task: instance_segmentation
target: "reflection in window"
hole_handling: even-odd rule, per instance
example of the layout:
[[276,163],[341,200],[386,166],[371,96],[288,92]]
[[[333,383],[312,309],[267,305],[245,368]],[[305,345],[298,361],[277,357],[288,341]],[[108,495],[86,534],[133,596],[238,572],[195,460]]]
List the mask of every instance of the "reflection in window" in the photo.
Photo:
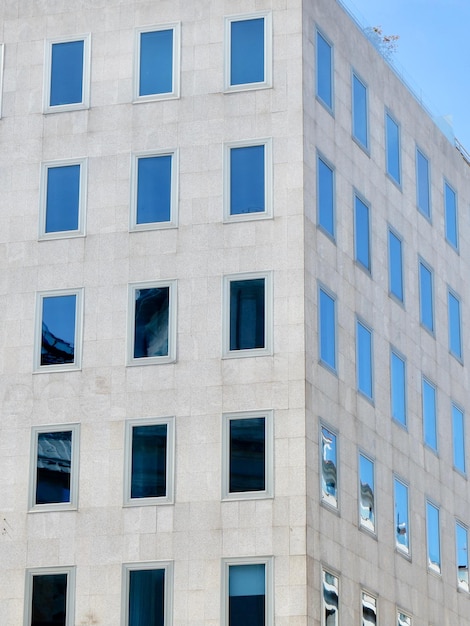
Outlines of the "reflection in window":
[[357,384],[358,390],[372,400],[373,394],[372,361],[372,331],[359,321],[356,322],[356,356],[357,362],[356,366],[357,378]]
[[391,116],[387,113],[386,116],[386,170],[390,177],[399,185],[401,184],[400,159],[400,139],[399,126]]
[[323,159],[318,156],[317,159],[317,215],[318,225],[329,235],[333,238],[335,237],[334,199],[334,171]]
[[31,621],[27,623],[33,626],[42,626],[46,625],[59,626],[67,626],[72,623],[67,617],[68,591],[67,592],[68,580],[68,573],[62,571],[61,573],[39,574],[32,575],[32,592]]
[[42,299],[42,313],[41,318],[42,330],[40,364],[42,366],[53,365],[74,364],[75,359],[76,318],[77,308],[77,294],[69,294],[67,295],[45,296]]
[[446,240],[455,248],[458,248],[458,236],[457,213],[457,197],[456,193],[450,185],[445,181],[444,186],[445,221]]
[[421,261],[419,263],[419,277],[420,299],[420,320],[422,325],[427,328],[430,332],[434,332],[434,322],[433,299],[433,275],[431,269]]
[[251,564],[228,565],[228,623],[232,626],[265,626],[266,622],[266,563],[253,563]]
[[232,147],[230,150],[230,215],[236,215],[254,213],[261,213],[266,211],[265,187],[265,145],[249,145],[251,146]]
[[370,531],[375,533],[375,502],[374,479],[374,463],[364,455],[359,454],[359,491],[360,525]]
[[136,214],[135,219],[136,225],[158,223],[169,223],[172,219],[172,170],[173,154],[167,154],[165,155],[160,155],[141,157],[137,157],[137,183]]
[[321,428],[321,497],[323,502],[327,503],[336,508],[338,507],[338,489],[337,458],[337,439],[335,434],[323,426]]
[[427,535],[427,544],[428,566],[431,570],[440,573],[441,569],[440,542],[439,509],[428,501],[426,507]]
[[84,57],[84,40],[78,40],[76,41],[59,42],[52,44],[51,57],[50,98],[49,103],[50,107],[65,105],[82,103],[83,99],[83,79]]
[[230,86],[263,83],[266,81],[265,70],[266,66],[265,17],[259,17],[252,19],[230,20]]
[[140,32],[138,53],[139,57],[138,84],[138,97],[167,94],[171,95],[175,92],[174,79],[174,61],[173,56],[175,32],[174,28],[144,32]]
[[167,496],[167,458],[168,424],[150,424],[148,425],[136,425],[132,427],[130,499],[146,498],[159,498]]
[[35,504],[70,503],[71,481],[72,435],[72,431],[63,431],[61,432],[46,432],[38,433],[37,442],[36,477]]
[[375,626],[377,623],[377,599],[366,592],[362,592],[362,626]]
[[388,238],[389,260],[389,290],[399,301],[403,302],[404,297],[403,286],[403,269],[402,246],[402,240],[389,229]]
[[80,194],[80,188],[81,164],[72,164],[63,166],[50,166],[46,168],[46,175],[47,179],[46,186],[45,225],[44,233],[53,233],[79,230]]
[[458,522],[456,522],[455,533],[456,531],[456,545],[457,567],[457,571],[458,587],[468,592],[469,590],[469,571],[468,548],[468,532],[467,528]]
[[353,73],[352,93],[353,97],[353,135],[363,147],[368,148],[368,113],[367,88],[361,80]]
[[323,569],[323,576],[322,611],[323,615],[322,626],[339,626],[339,582],[337,577]]
[[395,478],[394,483],[395,529],[395,546],[401,551],[408,554],[410,549],[409,513],[408,492],[408,487],[401,481]]
[[391,383],[391,408],[392,418],[396,420],[401,424],[405,426],[407,421],[406,402],[406,368],[404,359],[392,350],[391,353],[390,369]]
[[317,30],[316,37],[316,81],[317,97],[326,105],[328,109],[332,110],[333,106],[333,50],[331,45]]
[[370,272],[371,268],[370,243],[370,238],[369,207],[357,196],[355,196],[354,212],[355,220],[355,260],[367,270]]
[[411,623],[411,618],[407,615],[400,612],[398,612],[397,615],[397,626],[411,626],[412,622]]
[[255,278],[244,280],[231,280],[230,285],[230,328],[229,347],[230,351],[265,348],[265,278]]
[[170,290],[169,286],[149,288],[140,288],[135,290],[135,310],[134,343],[133,358],[140,358],[169,356],[169,320]]
[[436,409],[436,388],[429,382],[423,378],[422,385],[422,402],[423,424],[424,440],[425,444],[435,451],[437,451],[437,432]]
[[453,459],[454,467],[462,473],[466,473],[465,454],[465,440],[464,417],[463,411],[453,403],[452,405],[452,424],[453,446]]
[[429,169],[429,164],[428,160],[418,148],[416,154],[416,173],[417,199],[418,209],[428,218],[430,218],[430,192]]
[[460,310],[460,300],[455,294],[448,290],[448,303],[449,347],[450,352],[460,360],[462,357],[461,325]]
[[335,299],[328,294],[324,289],[320,288],[319,293],[319,342],[320,360],[334,370],[336,369],[336,317],[335,308],[336,304]]
[[165,600],[166,568],[129,569],[127,573],[128,579],[128,596],[127,617],[126,626],[140,626],[144,624],[147,626],[165,626]]
[[265,417],[230,419],[229,424],[229,493],[250,492],[261,492],[266,490],[266,482],[265,469],[266,465]]

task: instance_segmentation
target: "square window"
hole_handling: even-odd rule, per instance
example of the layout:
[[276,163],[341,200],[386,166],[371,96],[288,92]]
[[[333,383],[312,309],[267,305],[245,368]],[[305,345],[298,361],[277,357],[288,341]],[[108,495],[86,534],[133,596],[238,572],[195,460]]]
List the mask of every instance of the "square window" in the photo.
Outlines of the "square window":
[[400,128],[398,124],[387,111],[385,116],[386,162],[386,172],[397,185],[401,186],[401,168],[400,145]]
[[364,148],[368,151],[368,92],[367,87],[363,81],[353,72],[352,79],[352,127],[354,139]]
[[123,564],[123,626],[171,626],[172,620],[173,562],[156,562],[134,563]]
[[322,574],[322,605],[321,626],[339,626],[339,578],[335,575],[323,569]]
[[355,260],[360,266],[368,272],[371,271],[370,235],[370,210],[368,205],[356,194],[354,197],[354,223],[355,227],[354,231],[355,237]]
[[42,626],[46,625],[61,626],[71,626],[75,625],[74,604],[75,582],[75,567],[52,567],[50,568],[35,568],[26,570],[26,580],[24,626]]
[[163,99],[178,98],[180,89],[180,23],[151,26],[136,29],[135,52],[134,89],[134,102]]
[[440,513],[439,508],[427,500],[426,505],[426,519],[427,541],[427,545],[428,565],[429,569],[437,573],[441,572],[440,538]]
[[130,230],[142,230],[177,227],[178,201],[178,165],[177,150],[141,153],[132,155],[132,190]]
[[325,159],[317,154],[317,222],[319,227],[334,240],[335,238],[335,177],[333,167],[327,163]]
[[319,343],[319,353],[320,361],[336,372],[336,298],[324,288],[320,286],[319,291],[319,301],[318,305],[319,317],[318,323]]
[[44,239],[79,236],[85,234],[85,213],[87,169],[87,159],[76,159],[78,160],[56,161],[41,164],[40,217],[39,238]]
[[363,454],[359,454],[359,521],[360,527],[364,528],[375,534],[375,498],[374,475],[374,462]]
[[224,314],[223,325],[224,329],[223,338],[224,355],[230,357],[263,355],[272,354],[272,272],[264,273],[242,274],[224,277]]
[[373,400],[373,366],[372,343],[372,331],[364,324],[356,319],[356,363],[357,385],[357,389],[369,399]]
[[431,215],[430,192],[429,162],[426,156],[418,148],[416,151],[416,177],[417,199],[418,210],[426,217],[430,219]]
[[83,289],[76,290],[60,290],[48,292],[41,292],[37,294],[35,343],[34,358],[34,371],[46,371],[80,369],[81,365],[81,345],[82,323]]
[[457,204],[457,194],[446,180],[444,183],[444,194],[445,216],[445,225],[446,239],[450,245],[457,250],[458,248],[458,227]]
[[403,304],[404,299],[403,276],[403,264],[402,241],[400,237],[389,228],[388,235],[389,270],[389,292]]
[[402,481],[395,477],[394,482],[394,501],[395,517],[394,521],[395,529],[395,547],[401,552],[407,555],[410,553],[410,538],[409,515],[409,505],[408,486]]
[[366,591],[362,591],[361,597],[362,613],[362,626],[375,626],[377,623],[377,599]]
[[90,34],[65,38],[48,39],[45,44],[45,66],[44,109],[45,113],[89,108],[90,88]]
[[468,546],[468,528],[459,522],[456,522],[455,532],[456,534],[456,546],[457,568],[457,574],[458,588],[468,592],[469,590],[469,569]]
[[225,18],[225,90],[230,91],[270,87],[272,80],[272,36],[271,13],[256,13],[229,17]]
[[333,46],[322,33],[317,30],[316,33],[316,95],[320,102],[325,105],[332,114],[333,110],[333,95],[334,91],[333,84]]
[[322,425],[320,426],[320,458],[321,468],[320,472],[321,478],[321,502],[327,504],[338,510],[338,475],[337,452],[337,436],[334,432]]
[[224,593],[222,607],[223,613],[221,622],[225,626],[273,626],[273,562],[272,557],[224,559],[222,575],[223,579],[222,586]]

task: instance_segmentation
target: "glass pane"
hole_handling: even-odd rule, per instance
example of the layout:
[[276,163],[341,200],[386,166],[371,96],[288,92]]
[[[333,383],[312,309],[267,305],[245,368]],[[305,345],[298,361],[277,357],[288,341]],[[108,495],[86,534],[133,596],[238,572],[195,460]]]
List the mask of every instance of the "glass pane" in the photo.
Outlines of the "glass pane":
[[397,618],[397,626],[411,626],[411,618],[408,616],[399,612],[398,611]]
[[377,603],[376,598],[364,592],[362,594],[362,626],[375,626],[377,623]]
[[335,317],[335,300],[324,291],[320,289],[320,349],[320,359],[334,369],[336,368],[336,340]]
[[436,414],[436,392],[434,387],[423,378],[422,399],[424,438],[425,443],[434,450],[437,450],[437,437]]
[[455,191],[445,182],[444,194],[445,208],[445,216],[446,238],[453,246],[457,248],[458,244],[457,215],[457,201]]
[[35,504],[65,503],[70,502],[71,470],[72,436],[72,430],[62,432],[39,433],[37,443],[36,497]]
[[418,149],[416,155],[417,179],[417,197],[418,207],[421,212],[428,217],[430,217],[430,196],[429,173],[429,165],[427,159]]
[[165,608],[164,598],[165,584],[165,569],[147,569],[143,570],[129,570],[129,626],[164,626]]
[[136,426],[132,427],[132,455],[131,478],[131,498],[141,498],[162,497],[166,496],[167,437],[167,425],[162,423],[157,425]]
[[265,564],[246,564],[244,565],[233,565],[229,566],[229,626],[265,626]]
[[427,540],[428,562],[428,567],[440,573],[440,546],[439,513],[439,509],[428,502],[426,507],[427,513]]
[[52,44],[51,67],[50,106],[54,106],[81,103],[83,99],[83,72],[84,50],[84,40],[79,41],[67,42]]
[[339,622],[339,614],[338,609],[339,599],[338,578],[328,572],[323,571],[323,586],[322,603],[324,622],[324,626],[338,626]]
[[40,364],[44,365],[74,363],[74,351],[76,324],[76,294],[70,295],[44,297],[42,301],[42,331],[41,354]]
[[78,230],[79,224],[80,180],[81,165],[77,164],[68,166],[52,167],[47,168],[47,183],[46,216],[45,233]]
[[139,86],[139,96],[170,93],[173,91],[173,29],[141,33],[140,42],[140,63]]
[[467,528],[456,522],[456,544],[457,566],[458,586],[469,592],[468,544],[468,533]]
[[259,146],[248,146],[235,148],[231,148],[230,153],[230,214],[234,215],[250,213],[265,212],[265,145]]
[[420,282],[420,309],[421,323],[432,332],[434,331],[433,306],[433,296],[432,273],[422,262],[419,268],[420,274],[419,278]]
[[356,196],[355,200],[355,260],[370,272],[370,261],[369,218],[369,207]]
[[368,130],[367,107],[367,90],[364,84],[353,74],[353,135],[366,149],[368,145]]
[[463,473],[466,471],[465,458],[464,420],[464,413],[456,406],[452,404],[453,446],[453,457],[454,467]]
[[389,270],[390,292],[401,301],[403,301],[403,278],[402,255],[402,242],[393,232],[389,231]]
[[317,36],[316,40],[317,44],[317,62],[316,66],[317,74],[317,95],[331,110],[333,103],[332,65],[332,47],[317,30]]
[[394,484],[395,519],[395,537],[396,547],[407,553],[409,552],[409,530],[408,507],[408,487],[399,480],[395,479]]
[[456,357],[461,358],[462,356],[461,332],[460,309],[460,300],[450,292],[448,294],[448,312],[449,334],[449,349]]
[[167,222],[171,220],[171,187],[172,155],[163,155],[159,156],[147,157],[138,159],[137,186],[137,206],[136,223],[140,224],[160,222]]
[[237,350],[261,348],[265,347],[265,278],[242,280],[231,281],[230,286],[230,350]]
[[360,470],[360,496],[359,500],[360,512],[360,522],[362,526],[373,532],[375,529],[375,506],[374,483],[374,464],[371,460],[360,454],[359,472]]
[[31,626],[66,626],[67,582],[67,573],[54,574],[33,575],[32,596],[32,613]]
[[357,325],[357,373],[358,389],[371,399],[372,397],[372,333],[364,326],[358,322]]
[[337,508],[338,504],[337,467],[337,454],[336,435],[322,426],[321,431],[321,478],[322,500]]
[[235,85],[253,83],[264,82],[265,78],[264,70],[265,62],[264,18],[256,18],[247,20],[231,21],[231,28],[230,71],[230,84]]
[[391,355],[391,399],[392,417],[402,424],[406,426],[406,376],[405,363],[403,359],[399,357],[396,353],[392,352]]
[[265,482],[265,417],[260,418],[238,419],[230,420],[230,445],[229,492],[264,491],[266,487]]
[[388,115],[386,115],[386,146],[387,168],[387,173],[400,185],[400,151],[399,132],[399,128],[395,121]]
[[134,343],[134,358],[156,357],[168,355],[169,298],[169,286],[143,289],[136,289],[135,294],[135,320]]
[[327,233],[334,237],[334,176],[333,171],[321,158],[317,158],[317,182],[318,222],[320,226],[324,228]]

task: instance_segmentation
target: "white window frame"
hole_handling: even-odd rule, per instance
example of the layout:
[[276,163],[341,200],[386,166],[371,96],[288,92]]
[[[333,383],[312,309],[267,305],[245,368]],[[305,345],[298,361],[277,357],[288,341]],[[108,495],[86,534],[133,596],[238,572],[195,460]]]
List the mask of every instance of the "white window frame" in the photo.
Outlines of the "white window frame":
[[[257,12],[226,16],[224,27],[224,92],[230,92],[252,90],[272,87],[272,67],[273,63],[272,40],[272,13],[268,11]],[[231,66],[231,26],[232,22],[254,20],[254,19],[264,18],[264,81],[253,83],[247,83],[232,85],[230,72]]]
[[271,556],[257,556],[255,557],[242,557],[222,558],[221,587],[222,591],[221,614],[221,626],[229,626],[229,567],[240,565],[265,565],[265,626],[274,626],[274,558]]
[[[45,40],[44,84],[43,89],[43,113],[50,113],[88,109],[90,106],[90,79],[91,73],[90,69],[91,61],[91,33],[86,34],[55,37],[50,39]],[[52,48],[53,44],[74,42],[83,40],[83,63],[82,86],[82,101],[78,103],[50,106],[50,93],[52,73]]]
[[[361,449],[359,449],[358,454],[358,524],[359,528],[375,537],[377,536],[377,501],[376,478],[376,464],[375,459],[366,453]],[[373,528],[369,528],[361,515],[361,458],[363,458],[372,464],[373,480],[373,490],[372,494],[373,496]]]
[[[135,29],[134,48],[133,96],[133,103],[137,103],[162,100],[176,99],[180,98],[181,37],[181,22],[172,22],[163,24],[143,26]],[[140,96],[139,91],[140,83],[139,79],[140,75],[141,37],[141,33],[173,30],[172,67],[172,76],[173,90],[170,92],[144,95]]]
[[25,600],[23,626],[30,626],[32,617],[32,608],[33,578],[36,576],[62,574],[67,574],[66,609],[66,626],[74,626],[75,622],[75,590],[76,570],[75,566],[58,566],[56,567],[46,567],[30,568],[26,569],[25,584]]
[[[33,373],[77,370],[81,370],[82,352],[83,318],[84,294],[83,288],[73,289],[51,290],[37,292],[36,297],[35,330],[34,338],[33,365]],[[74,354],[74,363],[60,364],[41,365],[42,322],[43,299],[53,297],[68,296],[71,295],[76,295],[75,333]]]
[[[236,358],[273,355],[273,271],[266,271],[264,272],[253,272],[225,275],[223,278],[223,318],[222,322],[223,334],[223,338],[222,345],[224,358]],[[237,350],[230,350],[230,284],[234,281],[246,281],[263,278],[265,282],[265,318],[264,322],[265,334],[265,346],[262,348],[256,348]]]
[[[128,299],[127,358],[127,366],[133,366],[150,365],[171,363],[176,361],[176,336],[177,314],[177,282],[174,278],[170,280],[147,281],[131,283],[128,286]],[[159,288],[168,286],[169,290],[168,342],[168,354],[161,356],[134,358],[135,306],[135,292],[139,289],[144,289]]]
[[[398,608],[397,609],[397,626],[411,626],[412,624],[412,620],[411,616],[407,613]],[[403,617],[406,621],[406,622],[401,619]]]
[[[376,620],[376,624],[378,624],[378,599],[377,594],[372,593],[364,588],[361,588],[361,605],[360,607],[362,623],[365,624],[366,622],[363,620],[364,616],[364,609],[367,599],[373,600],[374,601]],[[367,620],[367,624],[370,622]]]
[[[269,219],[273,217],[273,168],[272,145],[272,138],[262,138],[258,139],[253,139],[228,142],[224,144],[224,176],[223,180],[224,184],[223,197],[223,216],[225,222],[230,222],[249,221],[263,219]],[[252,147],[264,146],[264,179],[265,201],[265,211],[260,212],[237,214],[232,215],[230,203],[231,191],[231,152],[232,148]]]
[[[222,418],[222,500],[268,499],[274,497],[274,469],[273,460],[274,448],[273,410],[260,410],[256,411],[249,411],[229,413],[223,413]],[[230,421],[235,420],[262,418],[265,417],[265,489],[261,491],[233,492],[229,492],[230,468]]]
[[336,623],[337,626],[340,624],[340,609],[341,587],[341,581],[339,573],[335,570],[329,567],[322,566],[321,573],[320,589],[321,597],[320,603],[321,609],[321,626],[326,626],[325,621],[325,605],[324,588],[325,574],[332,576],[337,579],[337,589],[338,607]]
[[[319,418],[319,477],[320,503],[325,506],[330,510],[339,514],[340,508],[340,492],[339,488],[340,482],[339,446],[339,431],[328,424]],[[323,469],[322,465],[323,457],[323,436],[322,432],[324,428],[326,430],[336,437],[336,442],[336,504],[330,501],[324,496],[323,489]]]
[[164,620],[165,626],[172,626],[173,622],[173,598],[174,576],[174,565],[173,561],[146,561],[144,562],[130,562],[122,564],[122,581],[121,622],[123,626],[129,626],[129,588],[130,572],[135,571],[161,569],[165,571],[164,606]]
[[[178,203],[179,157],[179,153],[178,149],[170,149],[166,150],[151,150],[136,152],[131,155],[131,183],[130,216],[129,231],[135,231],[159,230],[163,229],[176,228],[178,225]],[[138,179],[138,163],[141,158],[161,157],[164,156],[171,156],[170,199],[170,220],[163,222],[153,222],[138,224],[137,219]]]
[[[124,474],[124,506],[141,506],[165,504],[172,504],[174,501],[174,479],[175,457],[175,417],[163,417],[161,418],[139,418],[127,420],[125,426],[125,451]],[[156,425],[167,425],[166,466],[166,496],[142,498],[131,498],[131,492],[132,466],[132,454],[133,428],[137,426],[153,426]]]
[[3,93],[4,71],[4,56],[5,44],[3,43],[1,44],[0,45],[0,120],[2,117]]
[[[87,192],[88,164],[88,160],[85,156],[81,158],[49,161],[41,163],[40,172],[40,191],[39,214],[39,232],[38,237],[40,240],[45,239],[58,239],[85,236],[86,232],[86,214]],[[52,168],[80,165],[80,169],[78,212],[78,228],[73,230],[46,232],[47,204],[47,192],[48,170]]]
[[[393,475],[393,506],[394,510],[393,515],[394,539],[395,547],[396,552],[411,561],[412,551],[412,541],[411,524],[412,526],[410,511],[410,484],[395,473]],[[403,544],[399,544],[396,540],[396,536],[395,532],[396,526],[395,514],[396,504],[396,489],[395,487],[397,482],[402,484],[407,490],[407,507],[408,523],[407,527],[408,537],[408,546],[404,546]]]

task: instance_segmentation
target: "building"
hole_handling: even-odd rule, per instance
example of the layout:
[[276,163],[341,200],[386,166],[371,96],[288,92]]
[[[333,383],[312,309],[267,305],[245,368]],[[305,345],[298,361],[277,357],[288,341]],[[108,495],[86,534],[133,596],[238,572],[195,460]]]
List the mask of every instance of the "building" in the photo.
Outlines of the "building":
[[2,411],[0,423],[0,622],[8,626],[216,626],[320,626],[394,624],[398,626],[469,625],[467,433],[464,423],[469,410],[468,331],[463,325],[470,304],[469,165],[342,6],[335,0],[78,0],[20,1],[0,5],[2,60],[0,140],[0,359]]

